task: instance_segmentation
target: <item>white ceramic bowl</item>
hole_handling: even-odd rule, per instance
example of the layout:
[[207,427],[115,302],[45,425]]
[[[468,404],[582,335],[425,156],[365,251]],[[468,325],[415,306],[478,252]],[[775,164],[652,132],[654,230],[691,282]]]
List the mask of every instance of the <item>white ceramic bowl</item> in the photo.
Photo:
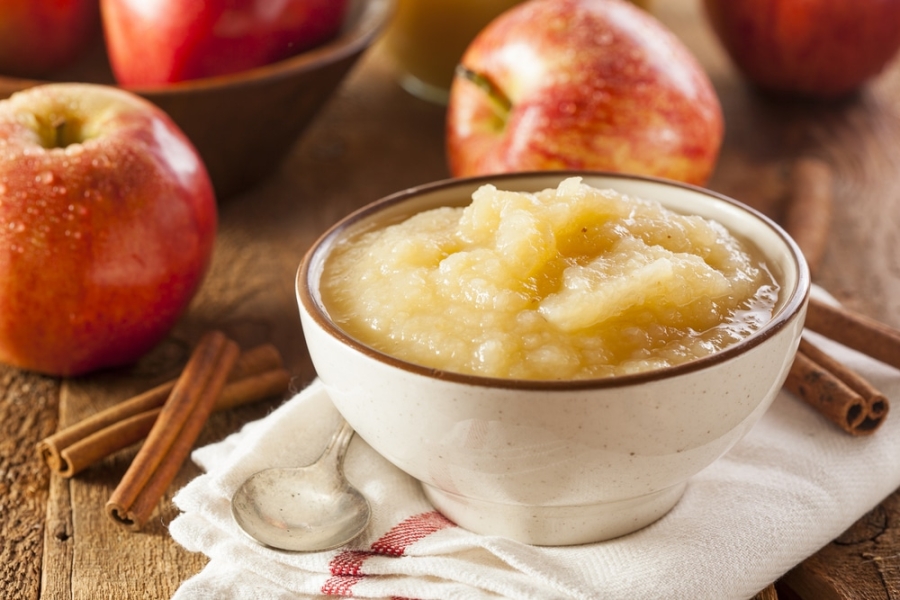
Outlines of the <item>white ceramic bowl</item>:
[[[657,520],[678,502],[689,478],[716,460],[745,435],[767,409],[785,379],[801,334],[810,282],[808,270],[795,243],[776,224],[744,205],[706,190],[659,180],[614,174],[545,172],[502,175],[440,182],[404,191],[369,205],[343,219],[314,244],[298,269],[297,292],[302,325],[313,363],[338,409],[367,443],[396,466],[419,480],[436,508],[459,525],[479,533],[500,535],[537,545],[570,545],[604,540],[632,532]],[[336,240],[355,228],[390,221],[441,205],[467,205],[476,187],[489,181],[501,189],[531,191],[552,187],[571,174],[582,176],[585,183],[659,201],[677,211],[714,219],[759,245],[782,290],[773,321],[749,338],[708,357],[674,367],[622,377],[574,381],[532,381],[485,378],[438,371],[389,357],[351,338],[331,321],[318,291],[324,261]]]

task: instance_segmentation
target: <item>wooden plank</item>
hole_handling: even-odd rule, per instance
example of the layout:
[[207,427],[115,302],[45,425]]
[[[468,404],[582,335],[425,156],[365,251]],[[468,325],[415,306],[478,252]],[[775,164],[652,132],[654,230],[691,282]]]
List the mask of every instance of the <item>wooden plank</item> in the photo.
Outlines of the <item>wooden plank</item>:
[[766,588],[755,595],[752,600],[779,600],[779,596],[774,584],[772,584]]
[[[48,510],[48,542],[44,560],[46,585],[41,597],[64,600],[77,599],[92,600],[97,597],[170,597],[181,582],[200,570],[207,560],[203,555],[191,553],[173,542],[168,534],[167,525],[178,513],[170,500],[177,490],[199,474],[199,469],[190,462],[185,464],[144,530],[138,533],[128,531],[113,523],[104,512],[105,503],[127,469],[139,445],[135,445],[90,468],[71,480],[54,479]],[[64,382],[60,401],[60,422],[64,425],[76,422],[95,412],[177,375],[195,339],[173,335],[134,367]],[[274,399],[269,402],[216,415],[207,424],[197,444],[209,443],[237,429],[242,423],[260,417],[282,399]]]
[[[137,446],[119,453],[71,480],[54,479],[50,488],[42,597],[56,599],[108,597],[170,597],[182,580],[201,570],[206,557],[188,552],[170,540],[166,525],[178,513],[170,500],[176,491],[200,472],[191,462],[185,465],[145,530],[139,533],[125,531],[110,521],[104,511],[104,505],[136,452]],[[132,367],[65,381],[60,396],[60,426],[66,426],[177,375],[186,359],[196,337],[214,322],[223,324],[248,347],[261,341],[252,320],[249,327],[239,316],[229,320],[216,315],[194,322],[196,311],[189,314],[170,337]],[[282,399],[274,399],[268,403],[231,411],[211,418],[198,444],[206,444],[236,429],[244,422],[258,418]],[[244,305],[249,314],[259,314],[252,302],[240,297],[235,303]]]
[[28,600],[38,598],[41,578],[41,559],[43,552],[45,509],[48,497],[49,471],[39,460],[34,449],[37,441],[55,430],[59,383],[55,379],[21,371],[5,366],[0,366],[0,588],[6,597]]
[[824,600],[897,600],[900,596],[900,493],[894,493],[884,502],[859,520],[844,533],[813,556],[796,567],[782,579],[800,598]]
[[58,477],[51,477],[44,535],[44,549],[41,574],[41,598],[63,599],[71,597],[72,569],[75,543],[72,519],[72,509],[69,480]]

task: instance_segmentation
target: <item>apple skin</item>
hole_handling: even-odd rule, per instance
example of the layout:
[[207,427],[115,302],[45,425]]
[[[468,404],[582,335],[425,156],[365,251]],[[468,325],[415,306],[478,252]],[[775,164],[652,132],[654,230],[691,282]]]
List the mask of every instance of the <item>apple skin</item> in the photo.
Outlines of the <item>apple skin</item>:
[[212,255],[217,223],[217,207],[211,182],[197,152],[177,126],[159,108],[129,92],[101,85],[62,83],[32,87],[0,102],[0,362],[51,375],[70,376],[133,362],[164,338],[188,305],[202,281]]
[[122,85],[131,86],[165,84],[234,73],[274,62],[321,44],[336,34],[343,22],[349,0],[208,0],[201,2],[191,0],[101,0],[100,5],[108,55],[115,78]]
[[879,73],[896,54],[900,45],[900,0],[704,0],[704,9],[712,28],[736,66],[748,79],[764,90],[821,99],[837,98],[855,91],[865,82]]
[[649,13],[621,0],[531,0],[502,13],[471,42],[460,64],[483,77],[508,100],[508,109],[499,107],[493,96],[458,72],[451,87],[446,126],[446,150],[451,173],[456,177],[515,171],[563,169],[595,169],[655,176],[703,185],[715,167],[725,128],[720,103],[707,74],[681,42]]
[[90,43],[99,32],[99,5],[97,0],[2,0],[0,4],[0,73],[10,76],[37,78],[69,65],[82,55]]

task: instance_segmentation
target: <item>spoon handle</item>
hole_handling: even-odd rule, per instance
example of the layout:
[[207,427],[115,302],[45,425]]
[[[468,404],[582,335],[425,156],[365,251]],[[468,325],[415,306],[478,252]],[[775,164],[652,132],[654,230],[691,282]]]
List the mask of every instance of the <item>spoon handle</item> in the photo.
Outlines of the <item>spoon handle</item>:
[[350,442],[354,434],[354,430],[347,421],[342,418],[340,427],[333,436],[317,462],[328,463],[340,472],[343,472],[343,461]]

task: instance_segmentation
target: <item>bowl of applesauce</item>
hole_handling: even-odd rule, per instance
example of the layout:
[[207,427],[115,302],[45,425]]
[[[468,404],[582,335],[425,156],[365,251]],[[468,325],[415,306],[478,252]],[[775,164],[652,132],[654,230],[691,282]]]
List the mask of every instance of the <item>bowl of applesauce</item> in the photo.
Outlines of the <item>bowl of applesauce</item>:
[[402,191],[364,207],[336,223],[307,251],[296,277],[301,324],[314,366],[339,411],[373,449],[422,483],[425,495],[447,518],[472,531],[538,545],[569,545],[601,541],[633,532],[664,516],[680,499],[691,477],[728,451],[756,423],[774,399],[788,372],[802,331],[810,283],[809,271],[795,242],[771,220],[739,202],[701,188],[653,178],[593,172],[537,172],[447,180]]

